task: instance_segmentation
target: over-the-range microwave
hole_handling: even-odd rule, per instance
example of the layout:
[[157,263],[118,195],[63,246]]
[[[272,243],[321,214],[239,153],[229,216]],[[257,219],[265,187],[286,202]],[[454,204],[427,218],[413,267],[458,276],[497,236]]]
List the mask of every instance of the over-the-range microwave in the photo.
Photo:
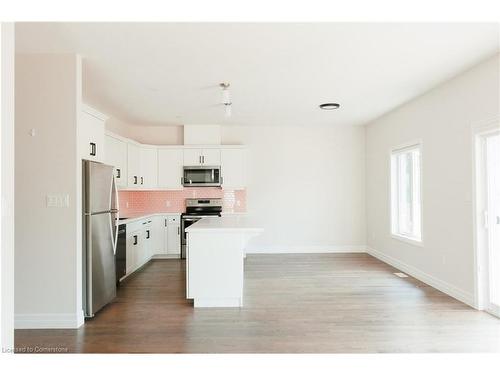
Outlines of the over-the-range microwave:
[[183,171],[183,187],[220,187],[222,183],[221,169],[220,166],[184,166]]

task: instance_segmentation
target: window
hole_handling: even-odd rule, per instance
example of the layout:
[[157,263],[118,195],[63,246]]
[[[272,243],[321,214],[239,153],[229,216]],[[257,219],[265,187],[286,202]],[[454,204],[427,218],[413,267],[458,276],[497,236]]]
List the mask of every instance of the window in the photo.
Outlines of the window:
[[415,144],[410,146],[393,150],[391,154],[391,231],[394,236],[419,242],[422,242],[421,227],[421,144]]

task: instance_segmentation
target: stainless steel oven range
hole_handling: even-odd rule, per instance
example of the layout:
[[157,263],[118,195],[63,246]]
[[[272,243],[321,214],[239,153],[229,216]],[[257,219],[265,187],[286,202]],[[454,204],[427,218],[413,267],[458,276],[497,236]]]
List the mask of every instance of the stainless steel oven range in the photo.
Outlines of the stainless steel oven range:
[[198,199],[186,199],[186,212],[181,215],[181,258],[185,259],[186,255],[186,234],[185,229],[199,220],[204,217],[217,216],[221,216],[222,206],[222,199],[214,198],[202,198]]

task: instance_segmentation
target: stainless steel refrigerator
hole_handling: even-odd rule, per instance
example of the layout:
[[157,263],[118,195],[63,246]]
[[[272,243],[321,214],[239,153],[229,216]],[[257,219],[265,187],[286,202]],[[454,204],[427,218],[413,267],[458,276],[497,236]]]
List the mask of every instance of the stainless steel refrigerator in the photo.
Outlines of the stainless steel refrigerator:
[[83,287],[83,304],[85,317],[93,317],[95,313],[116,297],[115,258],[117,235],[116,223],[118,218],[118,195],[114,178],[113,167],[105,164],[89,161],[83,161]]

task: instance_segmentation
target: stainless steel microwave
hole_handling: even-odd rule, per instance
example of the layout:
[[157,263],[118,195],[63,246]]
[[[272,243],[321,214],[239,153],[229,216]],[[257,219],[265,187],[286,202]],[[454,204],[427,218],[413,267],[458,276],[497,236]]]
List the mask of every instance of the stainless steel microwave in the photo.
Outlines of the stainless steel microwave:
[[183,187],[219,187],[222,183],[221,170],[220,166],[184,166],[183,171]]

